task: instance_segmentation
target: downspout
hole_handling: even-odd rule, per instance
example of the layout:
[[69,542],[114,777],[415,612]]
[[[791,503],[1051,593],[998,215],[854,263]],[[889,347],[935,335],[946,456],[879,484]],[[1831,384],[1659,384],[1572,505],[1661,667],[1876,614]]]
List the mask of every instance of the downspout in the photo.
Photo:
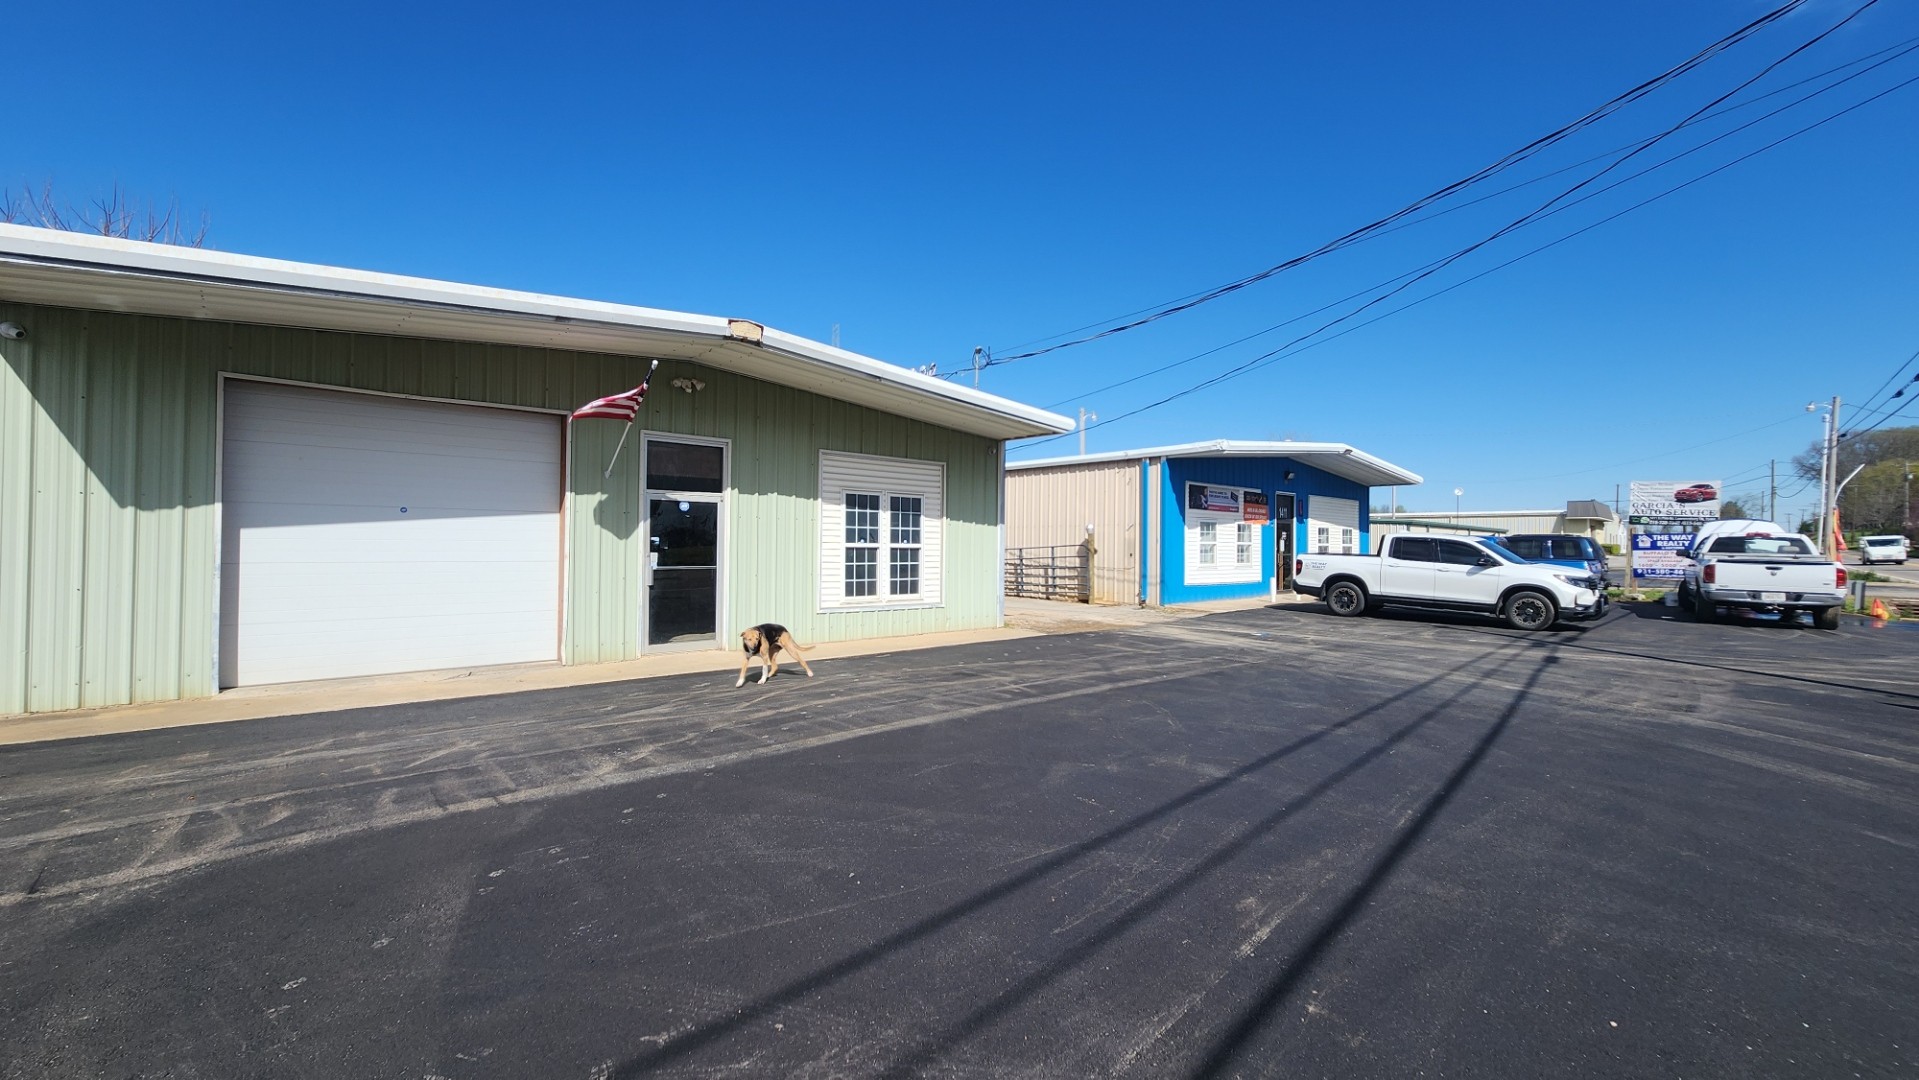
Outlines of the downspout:
[[1148,497],[1148,536],[1143,542],[1147,578],[1146,605],[1156,607],[1161,605],[1161,579],[1160,550],[1163,546],[1161,527],[1163,510],[1162,497],[1164,458],[1153,458],[1148,461],[1149,492]]
[[1005,586],[1006,524],[1005,520],[1006,500],[1006,443],[1001,439],[989,452],[997,456],[998,485],[996,490],[997,510],[998,557],[994,572],[998,582],[998,596],[997,627],[1005,627],[1006,593]]

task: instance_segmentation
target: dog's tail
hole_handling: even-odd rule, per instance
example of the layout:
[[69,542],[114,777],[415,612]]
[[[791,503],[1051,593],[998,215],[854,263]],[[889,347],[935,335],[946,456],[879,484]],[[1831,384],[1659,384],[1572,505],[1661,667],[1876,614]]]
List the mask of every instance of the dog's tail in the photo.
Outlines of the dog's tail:
[[782,634],[782,639],[778,644],[780,648],[789,649],[797,653],[809,651],[800,647],[798,643],[790,632]]

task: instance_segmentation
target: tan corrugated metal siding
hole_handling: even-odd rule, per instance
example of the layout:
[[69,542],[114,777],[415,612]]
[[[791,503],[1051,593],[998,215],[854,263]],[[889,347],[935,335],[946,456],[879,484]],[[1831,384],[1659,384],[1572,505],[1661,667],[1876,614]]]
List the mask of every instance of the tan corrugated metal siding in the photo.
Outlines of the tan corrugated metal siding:
[[[634,386],[645,373],[645,360],[522,346],[494,346],[0,304],[0,317],[29,327],[29,337],[0,344],[0,715],[210,695],[215,692],[217,386],[221,372],[433,398],[562,410]],[[783,621],[804,643],[998,625],[997,442],[682,361],[669,361],[658,374],[637,428],[733,440],[722,638],[759,621]],[[823,449],[941,461],[946,475],[943,605],[931,609],[818,613],[818,453]],[[601,477],[622,425],[594,420],[573,425],[563,656],[573,663],[631,658],[639,649],[642,485],[637,429],[609,480]],[[702,379],[705,389],[690,395],[669,386],[680,375]]]
[[1086,525],[1094,526],[1093,601],[1103,603],[1135,603],[1139,602],[1141,515],[1140,461],[1130,460],[1007,472],[1007,544],[1008,548],[1076,544],[1087,540]]
[[1602,544],[1619,543],[1619,530],[1614,523],[1587,519],[1569,520],[1563,513],[1551,512],[1536,514],[1462,514],[1456,519],[1457,527],[1450,527],[1455,520],[1453,515],[1442,512],[1420,515],[1420,521],[1402,524],[1374,516],[1370,530],[1375,538],[1400,532],[1478,534],[1493,532],[1517,534],[1562,534],[1585,535]]

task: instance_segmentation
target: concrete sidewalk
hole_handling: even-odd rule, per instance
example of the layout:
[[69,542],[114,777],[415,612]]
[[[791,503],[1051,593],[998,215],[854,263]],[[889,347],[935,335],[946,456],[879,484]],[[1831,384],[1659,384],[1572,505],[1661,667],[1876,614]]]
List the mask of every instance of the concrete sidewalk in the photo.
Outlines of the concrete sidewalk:
[[[567,666],[547,663],[446,670],[233,689],[213,697],[85,710],[0,717],[0,746],[207,724],[492,695],[707,672],[726,677],[737,671],[739,653],[717,649],[649,656],[621,662]],[[1213,612],[1265,606],[1265,600],[1193,605],[1172,610],[1068,603],[1008,598],[1004,628],[808,645],[808,661],[830,660],[1036,636],[1118,629],[1195,617]]]

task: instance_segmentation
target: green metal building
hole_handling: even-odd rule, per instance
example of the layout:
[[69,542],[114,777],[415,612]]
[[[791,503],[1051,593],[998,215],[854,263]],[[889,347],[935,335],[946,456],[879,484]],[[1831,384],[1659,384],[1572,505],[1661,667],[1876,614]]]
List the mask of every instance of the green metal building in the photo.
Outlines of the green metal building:
[[[0,225],[0,716],[204,696],[232,686],[518,662],[597,663],[671,650],[732,648],[741,627],[777,620],[806,643],[999,626],[1005,439],[1070,431],[1069,419],[747,322]],[[634,388],[660,362],[631,433],[617,420],[567,418],[588,401]]]

